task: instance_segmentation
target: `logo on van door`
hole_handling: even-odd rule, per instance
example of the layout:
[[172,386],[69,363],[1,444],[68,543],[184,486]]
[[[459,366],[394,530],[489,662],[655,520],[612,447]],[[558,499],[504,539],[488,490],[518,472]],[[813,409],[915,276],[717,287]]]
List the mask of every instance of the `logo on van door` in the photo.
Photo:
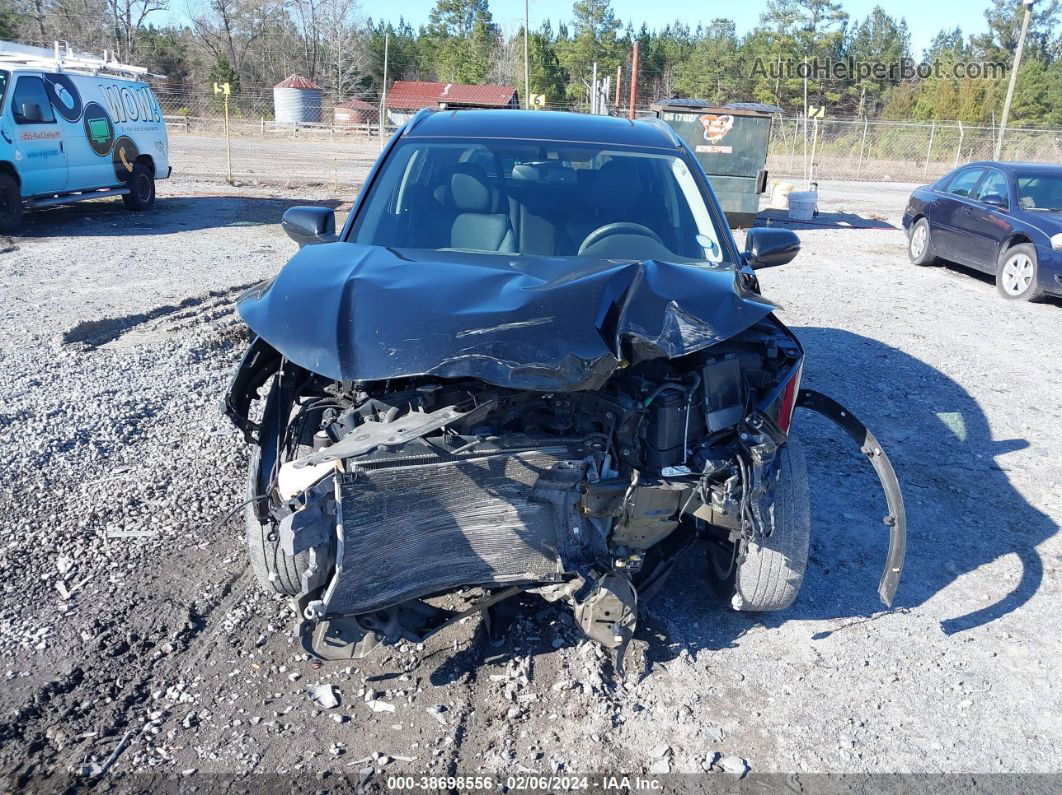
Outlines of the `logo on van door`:
[[123,124],[129,121],[152,121],[157,123],[162,121],[161,109],[149,87],[145,85],[131,88],[126,86],[100,85],[101,91],[106,99],[110,111],[116,123]]
[[45,89],[51,104],[57,113],[69,122],[75,122],[81,118],[82,112],[82,101],[78,89],[70,78],[64,74],[44,74]]
[[106,157],[110,154],[114,141],[114,127],[105,109],[97,103],[91,102],[85,106],[84,117],[84,125],[86,136],[91,147],[96,154],[102,157]]
[[128,137],[122,136],[115,142],[112,160],[116,177],[119,182],[126,182],[132,173],[135,160],[140,154],[136,144]]

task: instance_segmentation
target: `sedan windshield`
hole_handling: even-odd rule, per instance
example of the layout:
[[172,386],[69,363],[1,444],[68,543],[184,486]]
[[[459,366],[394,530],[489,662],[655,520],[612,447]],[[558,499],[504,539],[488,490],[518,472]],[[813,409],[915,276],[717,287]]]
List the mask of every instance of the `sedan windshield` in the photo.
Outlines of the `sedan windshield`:
[[1031,173],[1017,175],[1017,185],[1018,203],[1024,209],[1028,210],[1052,212],[1062,212],[1062,174]]
[[354,225],[350,239],[358,243],[397,248],[469,251],[559,257],[589,256],[612,259],[666,258],[671,260],[722,262],[722,237],[697,182],[684,161],[677,156],[559,142],[506,141],[431,142],[413,139],[400,142],[387,160]]

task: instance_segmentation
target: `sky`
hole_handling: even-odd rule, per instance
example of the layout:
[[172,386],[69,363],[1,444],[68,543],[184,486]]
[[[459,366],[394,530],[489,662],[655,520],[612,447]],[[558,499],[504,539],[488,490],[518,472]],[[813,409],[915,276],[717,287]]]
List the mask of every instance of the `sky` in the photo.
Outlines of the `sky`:
[[[906,19],[911,33],[912,51],[919,58],[939,30],[960,25],[966,34],[982,32],[986,28],[983,11],[987,4],[984,0],[872,0],[841,0],[851,20],[865,17],[874,6],[880,4],[891,15]],[[739,34],[746,33],[758,23],[760,14],[766,6],[766,0],[730,3],[706,2],[695,3],[685,0],[611,0],[617,17],[624,22],[633,21],[637,28],[643,20],[652,28],[659,28],[678,18],[693,28],[699,22],[706,22],[716,17],[734,19]],[[434,2],[430,0],[359,0],[360,12],[367,17],[395,21],[402,15],[415,27],[426,22]],[[545,17],[554,22],[571,19],[572,0],[529,0],[530,26],[534,30]],[[524,4],[522,0],[491,0],[490,7],[495,20],[505,31],[513,30],[523,23]]]

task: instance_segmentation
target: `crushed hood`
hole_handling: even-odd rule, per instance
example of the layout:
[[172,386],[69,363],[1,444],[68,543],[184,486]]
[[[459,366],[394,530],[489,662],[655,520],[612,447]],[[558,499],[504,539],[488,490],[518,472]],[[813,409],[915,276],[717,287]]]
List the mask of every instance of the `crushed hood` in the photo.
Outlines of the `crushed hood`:
[[243,294],[237,301],[239,313],[250,328],[290,361],[333,380],[377,380],[428,374],[446,378],[471,377],[504,387],[549,391],[599,388],[620,364],[660,357],[672,358],[695,352],[738,334],[771,313],[777,307],[760,295],[743,288],[733,267],[663,262],[515,256],[445,251],[403,251],[349,243],[306,246],[273,279]]

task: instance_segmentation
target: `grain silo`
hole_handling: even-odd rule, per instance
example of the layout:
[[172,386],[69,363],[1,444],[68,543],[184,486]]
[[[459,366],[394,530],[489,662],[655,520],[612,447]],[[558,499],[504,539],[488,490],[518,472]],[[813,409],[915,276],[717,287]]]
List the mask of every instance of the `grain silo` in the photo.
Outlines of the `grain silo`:
[[299,75],[292,75],[274,87],[275,119],[277,123],[321,123],[321,88],[311,80]]
[[338,127],[362,126],[368,124],[376,124],[379,114],[378,106],[357,98],[353,98],[336,104],[334,110],[334,124]]

